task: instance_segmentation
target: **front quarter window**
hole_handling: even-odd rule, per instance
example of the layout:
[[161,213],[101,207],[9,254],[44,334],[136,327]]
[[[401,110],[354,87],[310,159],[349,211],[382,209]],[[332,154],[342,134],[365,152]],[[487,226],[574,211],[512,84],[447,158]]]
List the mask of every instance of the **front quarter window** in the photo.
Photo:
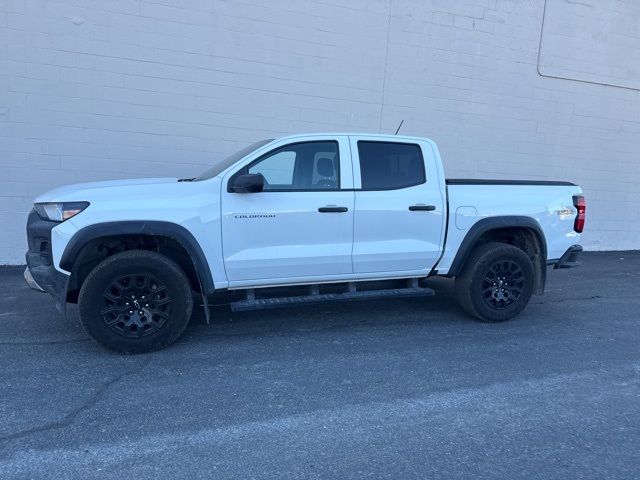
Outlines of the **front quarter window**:
[[207,180],[216,176],[235,163],[259,148],[273,141],[275,139],[266,139],[254,143],[236,152],[222,160],[215,162],[213,166],[203,173],[192,180],[197,181]]

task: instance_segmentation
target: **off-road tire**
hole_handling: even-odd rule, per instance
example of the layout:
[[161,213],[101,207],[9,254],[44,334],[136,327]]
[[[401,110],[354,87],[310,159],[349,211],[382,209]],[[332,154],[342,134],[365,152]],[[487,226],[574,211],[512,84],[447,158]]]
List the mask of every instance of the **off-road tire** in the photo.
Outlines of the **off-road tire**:
[[193,307],[193,300],[190,284],[184,272],[174,261],[159,253],[142,250],[128,250],[106,258],[91,271],[83,283],[79,294],[78,305],[81,324],[89,336],[100,345],[117,352],[134,354],[155,351],[169,346],[183,333],[190,319]]
[[534,268],[531,260],[525,252],[514,246],[499,242],[490,242],[475,248],[470,255],[461,273],[455,280],[455,289],[457,300],[464,311],[482,321],[487,322],[500,322],[508,320],[519,314],[525,307],[529,301],[533,291],[534,281]]

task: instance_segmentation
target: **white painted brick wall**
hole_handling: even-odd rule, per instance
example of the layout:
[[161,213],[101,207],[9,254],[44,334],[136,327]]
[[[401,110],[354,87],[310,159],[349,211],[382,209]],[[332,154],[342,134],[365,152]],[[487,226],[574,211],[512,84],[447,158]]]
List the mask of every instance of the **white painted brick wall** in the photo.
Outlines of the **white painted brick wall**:
[[[25,244],[24,224],[34,196],[58,185],[82,181],[143,176],[190,176],[204,170],[212,159],[261,138],[308,131],[393,131],[404,118],[403,133],[429,136],[439,143],[448,176],[462,176],[572,180],[582,185],[588,197],[589,212],[584,244],[591,249],[640,249],[640,100],[638,90],[539,76],[537,62],[545,0],[319,0],[315,1],[131,0],[0,0],[0,263],[22,263]],[[592,4],[603,10],[602,1],[547,0],[548,35],[543,38],[546,74],[550,67],[571,78],[630,84],[637,69],[620,70],[626,52],[638,52],[637,22],[622,19],[639,18],[640,4],[632,0],[611,1],[612,28],[572,11]],[[573,57],[560,45],[562,33],[580,31],[571,41],[594,54]],[[576,70],[591,57],[601,62],[586,75]]]

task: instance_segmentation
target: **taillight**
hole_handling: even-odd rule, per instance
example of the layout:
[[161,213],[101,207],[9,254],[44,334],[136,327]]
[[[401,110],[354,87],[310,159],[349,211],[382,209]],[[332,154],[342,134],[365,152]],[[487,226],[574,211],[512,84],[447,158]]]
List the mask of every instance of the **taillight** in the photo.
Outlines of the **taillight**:
[[573,195],[573,202],[574,206],[577,210],[577,214],[574,223],[574,232],[580,233],[583,231],[585,223],[586,211],[586,203],[585,199],[583,195]]

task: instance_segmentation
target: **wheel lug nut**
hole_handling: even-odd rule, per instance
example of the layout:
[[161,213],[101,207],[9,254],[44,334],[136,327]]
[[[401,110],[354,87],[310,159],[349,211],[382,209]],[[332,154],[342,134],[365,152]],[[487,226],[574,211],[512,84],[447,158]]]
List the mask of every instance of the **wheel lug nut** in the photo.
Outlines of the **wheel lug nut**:
[[145,304],[145,307],[149,307],[149,304]]
[[145,299],[145,298],[144,294],[142,297],[141,295],[141,299]]
[[129,311],[129,314],[133,314],[134,312],[133,311]]

